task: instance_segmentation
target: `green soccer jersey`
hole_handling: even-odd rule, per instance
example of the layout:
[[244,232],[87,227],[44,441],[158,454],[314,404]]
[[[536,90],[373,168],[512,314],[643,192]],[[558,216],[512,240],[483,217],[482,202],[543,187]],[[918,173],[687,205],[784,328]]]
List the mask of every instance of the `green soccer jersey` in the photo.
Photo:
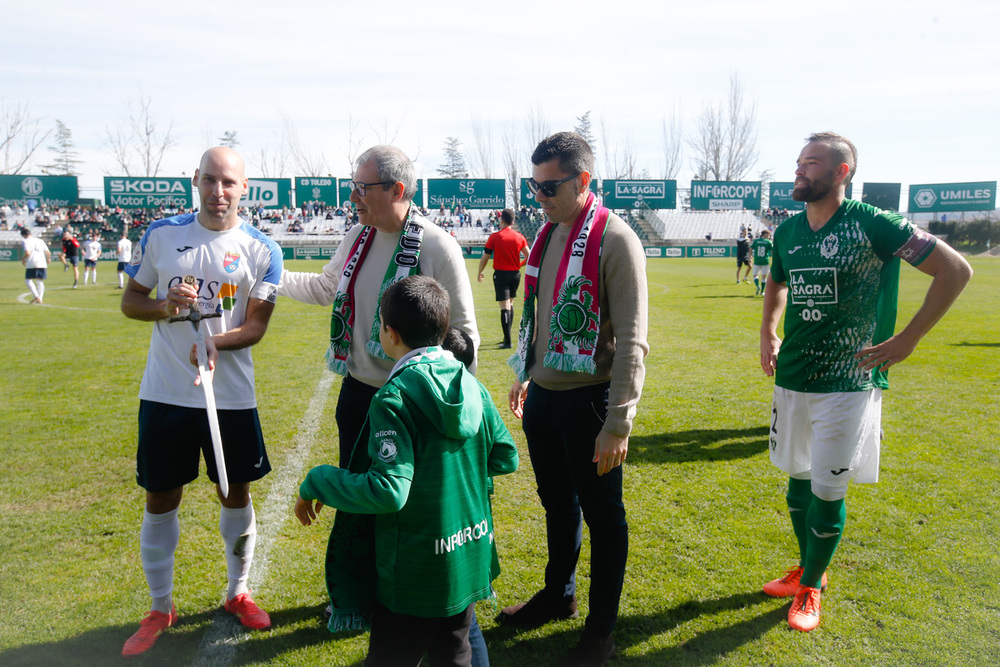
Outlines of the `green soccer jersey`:
[[751,251],[754,265],[768,265],[771,257],[773,244],[771,239],[757,238],[752,242]]
[[777,360],[775,380],[777,386],[801,392],[831,392],[860,391],[889,386],[884,370],[862,371],[853,355],[865,347],[882,342],[894,334],[900,257],[917,266],[933,249],[935,238],[917,228],[900,215],[852,200],[845,200],[833,217],[818,231],[811,230],[805,211],[786,220],[776,229],[771,274],[773,280],[788,286],[783,339]]

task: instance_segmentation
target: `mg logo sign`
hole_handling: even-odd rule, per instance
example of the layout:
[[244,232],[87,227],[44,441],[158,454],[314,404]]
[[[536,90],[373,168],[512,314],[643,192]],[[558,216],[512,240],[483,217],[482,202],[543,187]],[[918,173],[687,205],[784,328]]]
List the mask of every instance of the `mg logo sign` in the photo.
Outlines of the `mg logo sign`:
[[914,196],[914,200],[917,205],[922,208],[926,208],[932,206],[935,202],[937,197],[932,189],[925,188],[918,191]]
[[32,197],[40,195],[43,190],[43,185],[40,179],[34,176],[30,176],[22,180],[21,184],[21,188],[25,195],[32,196]]

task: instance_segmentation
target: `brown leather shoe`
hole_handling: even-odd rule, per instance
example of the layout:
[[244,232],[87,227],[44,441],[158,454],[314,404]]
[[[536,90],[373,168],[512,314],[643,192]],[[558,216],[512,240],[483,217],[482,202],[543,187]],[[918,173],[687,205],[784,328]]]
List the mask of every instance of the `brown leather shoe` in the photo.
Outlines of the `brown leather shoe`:
[[553,620],[574,619],[578,618],[577,601],[575,596],[568,598],[553,598],[541,591],[533,596],[529,601],[504,608],[496,618],[496,623],[510,627],[526,629],[540,626]]
[[569,653],[563,663],[563,667],[604,667],[616,649],[613,639],[613,634],[603,637],[596,636],[585,631],[578,643]]

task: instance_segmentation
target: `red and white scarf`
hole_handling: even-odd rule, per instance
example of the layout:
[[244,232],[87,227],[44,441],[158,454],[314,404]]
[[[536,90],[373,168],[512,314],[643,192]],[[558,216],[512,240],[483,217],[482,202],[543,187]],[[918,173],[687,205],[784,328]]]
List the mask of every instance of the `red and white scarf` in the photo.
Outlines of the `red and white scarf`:
[[[552,311],[548,336],[548,347],[543,362],[544,366],[566,372],[596,373],[595,350],[600,326],[599,277],[601,248],[609,212],[594,194],[590,194],[584,209],[574,223],[561,256],[553,290]],[[555,224],[548,221],[541,229],[530,251],[525,272],[525,300],[520,326],[517,350],[508,361],[522,383],[528,379],[528,369],[532,361],[530,356],[536,329],[538,279],[541,263]]]

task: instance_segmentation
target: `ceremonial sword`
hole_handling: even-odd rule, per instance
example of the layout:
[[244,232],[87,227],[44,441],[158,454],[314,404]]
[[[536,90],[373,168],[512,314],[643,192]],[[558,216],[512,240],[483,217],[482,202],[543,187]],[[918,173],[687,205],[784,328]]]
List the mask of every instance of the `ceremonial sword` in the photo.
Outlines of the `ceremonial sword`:
[[[229,489],[228,476],[223,451],[222,441],[214,392],[212,375],[207,362],[207,352],[204,332],[199,326],[201,320],[218,317],[222,317],[220,313],[203,314],[195,309],[191,309],[189,315],[169,318],[167,322],[190,321],[193,325],[199,376],[205,394],[207,414],[220,489],[222,496],[228,498]],[[193,277],[185,277],[184,282],[190,284],[194,282]]]

